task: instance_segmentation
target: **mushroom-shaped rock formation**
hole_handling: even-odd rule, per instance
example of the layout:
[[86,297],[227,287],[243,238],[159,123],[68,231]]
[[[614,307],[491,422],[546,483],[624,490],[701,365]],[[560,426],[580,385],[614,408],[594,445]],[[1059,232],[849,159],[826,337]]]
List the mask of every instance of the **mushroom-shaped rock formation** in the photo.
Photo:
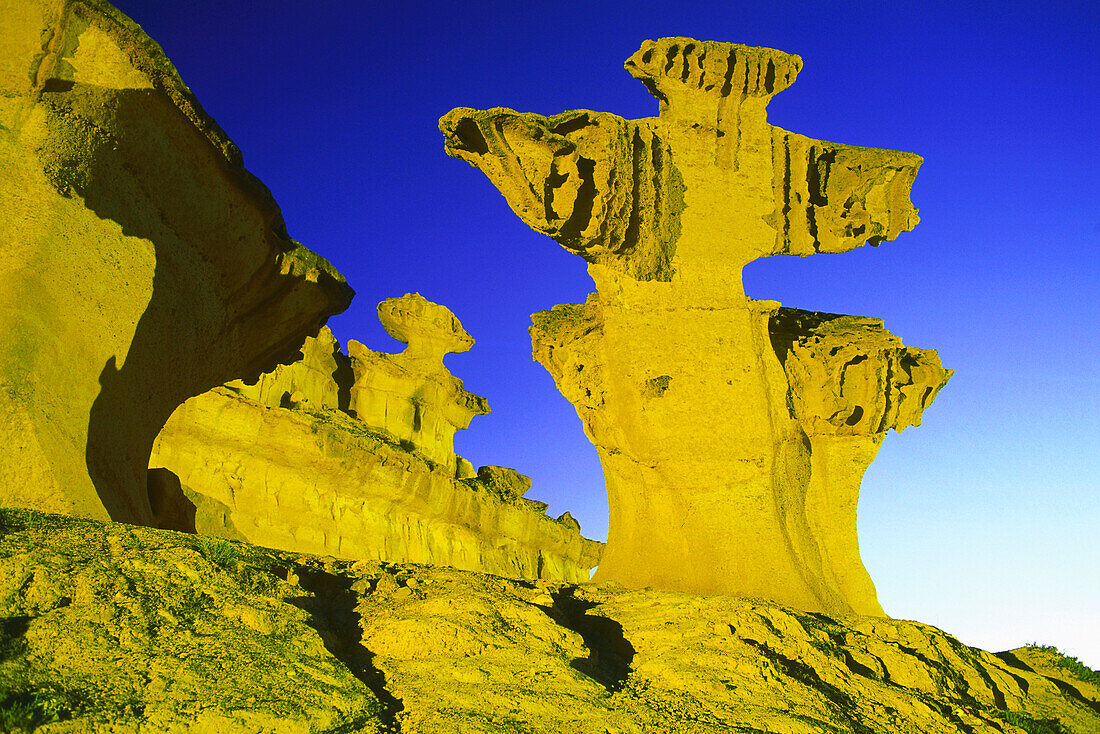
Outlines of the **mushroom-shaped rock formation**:
[[289,237],[280,212],[267,188],[244,168],[239,150],[199,105],[156,43],[128,18],[103,0],[25,0],[3,3],[0,39],[0,241],[5,249],[0,286],[0,503],[141,524],[154,521],[146,483],[150,447],[170,413],[187,398],[238,377],[254,378],[284,360],[293,359],[304,338],[349,304],[353,293],[333,267]]
[[475,342],[446,307],[428,301],[415,292],[383,301],[378,306],[379,318],[388,334],[409,347],[395,355],[373,351],[354,340],[349,342],[349,353],[355,363],[355,380],[350,389],[350,409],[362,422],[385,431],[454,473],[457,467],[452,438],[457,429],[467,429],[473,416],[488,414],[490,410],[486,398],[464,391],[461,380],[452,376],[443,364],[443,358],[447,353],[468,351]]
[[514,577],[586,581],[603,545],[581,537],[578,523],[567,513],[556,520],[544,515],[547,505],[524,497],[533,481],[513,469],[486,465],[477,470],[453,452],[453,433],[489,410],[485,399],[467,392],[441,363],[445,352],[467,350],[474,342],[448,310],[413,293],[381,302],[378,313],[390,334],[410,345],[400,355],[376,352],[352,341],[347,356],[327,327],[303,344],[300,360],[263,375],[252,385],[238,380],[188,400],[175,411],[156,440],[150,462],[150,492],[157,526],[237,539],[291,551],[390,561],[430,563]]
[[483,170],[522,220],[585,259],[598,291],[583,304],[569,304],[533,315],[533,351],[577,410],[603,464],[610,506],[608,543],[595,578],[635,586],[764,597],[809,610],[882,614],[871,581],[859,559],[854,516],[860,478],[887,429],[912,425],[949,376],[933,351],[906,349],[875,320],[800,312],[744,296],[741,268],[753,259],[780,254],[836,253],[894,238],[919,221],[908,193],[922,159],[914,154],[828,143],[769,126],[764,109],[772,96],[794,82],[802,59],[770,49],[678,38],[647,41],[625,65],[660,101],[659,117],[631,121],[603,112],[575,111],[547,117],[500,108],[451,110],[440,122],[448,153]]

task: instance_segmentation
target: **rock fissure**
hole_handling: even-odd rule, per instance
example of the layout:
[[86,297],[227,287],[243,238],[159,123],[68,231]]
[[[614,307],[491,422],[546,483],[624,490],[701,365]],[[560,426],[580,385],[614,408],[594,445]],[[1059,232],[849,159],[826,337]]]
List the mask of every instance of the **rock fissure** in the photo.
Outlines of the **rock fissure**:
[[349,671],[370,688],[381,704],[381,708],[376,714],[385,731],[396,733],[401,732],[399,716],[404,708],[404,704],[387,689],[385,673],[374,665],[374,654],[361,643],[360,616],[356,610],[359,602],[352,578],[302,566],[293,566],[293,571],[301,588],[312,596],[289,600],[310,615],[308,623],[318,632],[326,648],[347,667]]
[[599,606],[599,603],[578,598],[574,588],[565,588],[552,594],[553,606],[545,611],[562,625],[580,634],[589,653],[586,658],[575,658],[570,663],[572,667],[597,681],[611,693],[620,691],[630,674],[631,664],[637,651],[625,637],[622,625],[609,617],[586,613]]

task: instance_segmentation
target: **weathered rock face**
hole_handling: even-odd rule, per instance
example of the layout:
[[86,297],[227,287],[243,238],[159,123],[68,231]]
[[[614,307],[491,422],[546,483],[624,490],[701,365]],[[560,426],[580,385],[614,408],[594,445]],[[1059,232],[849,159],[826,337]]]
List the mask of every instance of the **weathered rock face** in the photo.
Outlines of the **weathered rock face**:
[[0,705],[8,731],[131,732],[138,734],[233,734],[246,731],[280,733],[377,731],[382,706],[365,680],[362,655],[345,655],[346,642],[357,648],[359,632],[339,602],[347,599],[324,572],[324,561],[310,558],[310,568],[294,564],[290,556],[214,539],[152,529],[7,510],[0,514],[0,669]]
[[381,354],[351,341],[348,357],[326,327],[302,346],[302,360],[265,374],[253,385],[237,381],[189,400],[172,415],[156,442],[150,464],[150,487],[159,526],[243,540],[269,547],[344,557],[434,563],[516,577],[583,581],[598,561],[601,544],[581,537],[577,523],[567,513],[556,520],[545,516],[546,504],[523,498],[532,480],[504,467],[482,467],[477,473],[453,451],[453,432],[489,410],[485,399],[467,392],[441,363],[444,352],[469,349],[473,341],[449,311],[414,294],[381,302],[379,312],[390,333],[410,344],[402,354]]
[[184,400],[237,377],[252,377],[293,356],[304,337],[347,306],[353,293],[329,264],[291,239],[269,190],[244,169],[239,151],[194,99],[158,46],[125,16],[102,0],[30,0],[3,3],[0,37],[0,239],[5,249],[0,281],[0,503],[137,523],[152,523],[152,509],[145,488],[150,446],[167,417]]
[[474,342],[451,312],[443,306],[429,302],[418,294],[408,294],[400,298],[388,299],[379,304],[378,313],[383,326],[392,337],[409,346],[397,356],[376,352],[354,341],[349,342],[349,353],[355,366],[355,380],[350,390],[350,411],[366,424],[387,431],[399,441],[410,444],[432,461],[443,466],[453,474],[457,466],[452,439],[456,430],[467,428],[473,416],[490,413],[486,399],[463,390],[461,381],[451,375],[441,362],[446,353],[468,351]]
[[424,734],[524,732],[552,734],[774,732],[788,734],[855,733],[1000,734],[1041,731],[1092,734],[1100,729],[1100,686],[1074,675],[1052,651],[1030,648],[994,655],[962,644],[940,630],[914,622],[800,612],[771,602],[614,587],[519,581],[438,567],[342,561],[266,550],[165,531],[7,511],[0,514],[0,709],[10,714],[18,703],[29,704],[22,723],[45,724],[41,732],[300,732],[397,731]]
[[610,506],[609,540],[595,578],[634,586],[768,598],[812,611],[882,613],[859,557],[854,516],[859,480],[887,428],[913,425],[948,376],[933,351],[906,349],[875,320],[827,316],[781,309],[777,302],[748,300],[740,282],[744,264],[769,255],[844,251],[894,238],[918,223],[908,192],[922,159],[912,154],[834,144],[790,133],[767,124],[765,108],[772,95],[792,84],[802,64],[799,57],[763,48],[668,37],[644,45],[625,65],[660,101],[660,117],[629,121],[608,113],[575,111],[547,117],[504,109],[454,109],[440,121],[448,153],[482,169],[523,220],[585,259],[598,291],[584,304],[570,304],[533,315],[533,352],[576,408],[603,464]]

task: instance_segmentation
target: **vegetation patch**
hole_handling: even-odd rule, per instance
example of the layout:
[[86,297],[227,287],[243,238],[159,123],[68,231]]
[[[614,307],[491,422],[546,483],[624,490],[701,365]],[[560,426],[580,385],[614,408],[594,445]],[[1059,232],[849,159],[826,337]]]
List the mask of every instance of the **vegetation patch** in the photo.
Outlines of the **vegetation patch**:
[[47,689],[8,694],[0,703],[0,731],[8,732],[31,731],[45,724],[71,719],[83,709],[81,698],[65,692]]
[[1020,728],[1029,734],[1066,734],[1066,730],[1061,725],[1058,719],[1036,719],[1022,712],[1002,710],[998,713],[1007,723]]
[[1040,645],[1036,643],[1029,643],[1025,647],[1032,649],[1040,650],[1052,654],[1054,658],[1053,663],[1058,667],[1068,671],[1080,680],[1100,684],[1100,671],[1094,670],[1083,664],[1075,657],[1066,655],[1053,646]]
[[223,539],[214,537],[200,537],[197,542],[199,549],[205,558],[213,564],[221,566],[226,566],[232,564],[238,559],[238,548],[231,543]]

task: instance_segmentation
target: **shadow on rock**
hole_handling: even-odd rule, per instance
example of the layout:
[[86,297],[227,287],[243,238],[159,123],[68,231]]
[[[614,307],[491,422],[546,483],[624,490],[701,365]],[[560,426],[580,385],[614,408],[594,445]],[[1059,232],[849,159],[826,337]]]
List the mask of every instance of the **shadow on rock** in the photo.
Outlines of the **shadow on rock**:
[[384,673],[373,664],[374,654],[361,644],[360,616],[355,610],[358,595],[351,589],[352,579],[296,565],[293,570],[302,589],[311,592],[313,596],[292,598],[287,600],[310,614],[309,624],[318,632],[327,650],[342,663],[377,696],[383,708],[378,715],[385,727],[385,731],[400,732],[400,724],[396,717],[404,708],[402,701],[391,694],[387,688]]
[[636,651],[624,636],[621,624],[607,617],[585,614],[599,603],[576,598],[574,588],[564,588],[553,595],[554,607],[543,610],[562,625],[580,634],[589,652],[588,658],[577,658],[570,662],[572,667],[600,683],[611,693],[621,690],[631,671],[631,666]]

